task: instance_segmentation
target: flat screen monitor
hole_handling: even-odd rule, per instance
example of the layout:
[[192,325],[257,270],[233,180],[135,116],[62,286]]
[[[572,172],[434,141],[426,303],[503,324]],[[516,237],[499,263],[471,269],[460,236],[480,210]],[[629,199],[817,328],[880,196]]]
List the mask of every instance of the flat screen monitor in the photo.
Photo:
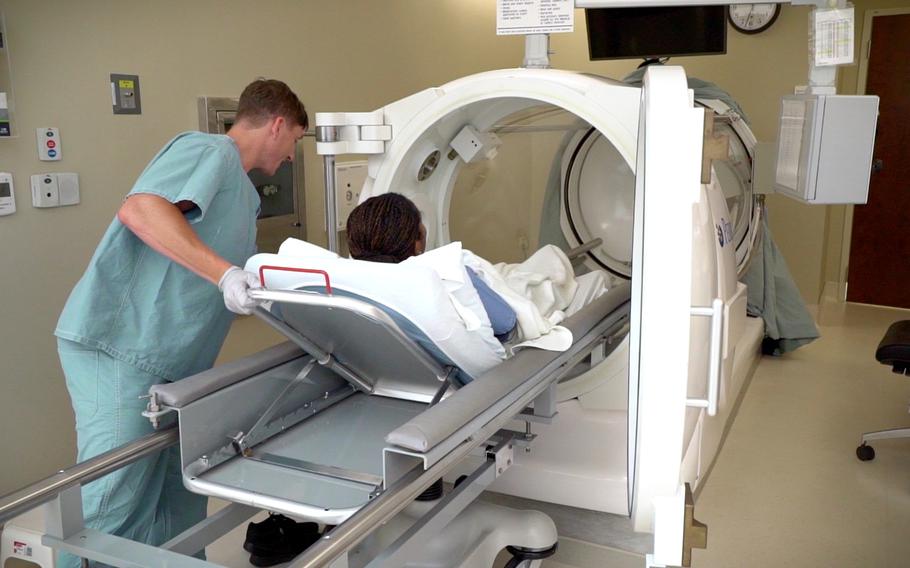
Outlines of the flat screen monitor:
[[726,5],[711,6],[650,7],[644,8],[606,8],[586,9],[589,55],[591,60],[668,57],[673,56],[726,54]]

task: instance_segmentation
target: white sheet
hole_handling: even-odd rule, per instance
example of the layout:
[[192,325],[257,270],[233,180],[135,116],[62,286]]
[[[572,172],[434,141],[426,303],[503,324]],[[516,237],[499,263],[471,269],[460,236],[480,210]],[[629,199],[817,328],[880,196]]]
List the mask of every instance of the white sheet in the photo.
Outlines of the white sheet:
[[548,245],[538,250],[526,262],[515,264],[501,263],[494,265],[469,251],[464,252],[464,263],[474,271],[515,310],[518,320],[519,344],[514,348],[529,347],[558,351],[566,350],[572,345],[573,337],[569,330],[557,324],[607,291],[607,282],[602,272],[594,272],[575,279],[570,260],[558,247]]
[[[465,272],[461,285],[441,279],[434,269],[416,262],[395,264],[377,263],[341,258],[334,254],[309,243],[286,241],[279,250],[279,254],[258,254],[248,259],[245,269],[258,274],[260,266],[269,265],[325,270],[329,275],[332,286],[373,300],[397,312],[409,320],[418,328],[457,366],[473,377],[477,377],[506,358],[505,348],[495,339],[485,311],[486,326],[479,316],[466,316],[467,305],[476,304],[483,310],[478,296]],[[295,272],[265,271],[265,284],[268,289],[294,289],[306,286],[320,286],[324,284],[323,275]],[[465,317],[480,320],[470,331],[465,322]],[[456,272],[446,274],[450,278],[457,276]]]

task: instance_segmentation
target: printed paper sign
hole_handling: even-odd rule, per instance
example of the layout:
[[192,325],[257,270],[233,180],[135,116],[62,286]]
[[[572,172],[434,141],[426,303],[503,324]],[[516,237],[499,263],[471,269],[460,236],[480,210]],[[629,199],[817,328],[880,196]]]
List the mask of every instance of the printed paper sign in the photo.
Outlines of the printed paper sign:
[[844,9],[816,10],[815,17],[815,66],[823,66],[840,65],[854,63],[854,9],[849,7]]
[[574,0],[497,0],[497,35],[537,34],[570,32],[574,31]]

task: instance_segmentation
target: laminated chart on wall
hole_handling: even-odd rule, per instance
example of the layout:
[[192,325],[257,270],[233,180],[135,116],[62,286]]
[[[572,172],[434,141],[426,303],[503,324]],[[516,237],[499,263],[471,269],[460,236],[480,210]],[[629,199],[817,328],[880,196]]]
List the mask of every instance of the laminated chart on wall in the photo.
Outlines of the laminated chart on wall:
[[854,9],[849,7],[844,9],[817,10],[815,14],[814,35],[815,66],[826,66],[850,64],[854,62]]

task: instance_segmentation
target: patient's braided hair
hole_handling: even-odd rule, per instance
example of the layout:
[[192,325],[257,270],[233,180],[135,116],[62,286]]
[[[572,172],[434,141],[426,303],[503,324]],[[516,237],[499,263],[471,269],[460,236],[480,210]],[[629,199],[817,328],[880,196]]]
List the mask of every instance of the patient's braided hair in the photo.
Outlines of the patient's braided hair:
[[354,259],[377,262],[397,263],[417,254],[417,244],[420,239],[420,212],[411,200],[401,194],[387,193],[368,199],[353,209],[347,220],[347,238],[350,255]]

